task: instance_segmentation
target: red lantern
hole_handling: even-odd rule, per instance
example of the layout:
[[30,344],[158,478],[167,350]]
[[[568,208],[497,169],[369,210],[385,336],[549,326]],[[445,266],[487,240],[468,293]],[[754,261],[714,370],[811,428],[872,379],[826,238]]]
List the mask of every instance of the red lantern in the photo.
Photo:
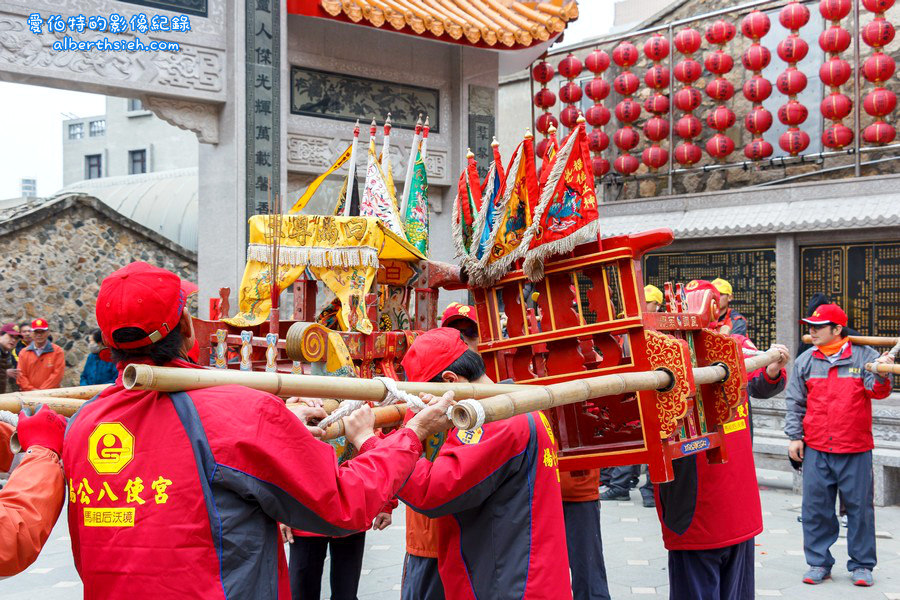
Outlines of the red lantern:
[[840,149],[850,145],[853,141],[853,131],[848,127],[839,123],[835,123],[823,131],[822,137],[822,141],[825,146],[832,149]]
[[771,95],[772,89],[772,84],[766,79],[759,75],[755,75],[744,83],[743,92],[745,97],[752,102],[757,103],[761,103]]
[[535,106],[545,109],[553,106],[556,101],[556,96],[552,91],[546,88],[542,88],[534,95],[534,102]]
[[624,175],[627,176],[632,174],[639,168],[640,164],[637,158],[629,154],[624,154],[617,157],[614,162],[614,166],[615,170]]
[[790,100],[789,102],[781,106],[778,111],[778,119],[784,124],[793,127],[804,122],[808,115],[808,109],[802,104],[795,100]]
[[645,55],[650,61],[657,62],[664,60],[669,55],[669,47],[668,40],[662,35],[657,33],[651,36],[645,43],[643,49]]
[[773,148],[770,143],[760,138],[755,139],[745,146],[744,155],[751,160],[759,160],[770,157],[773,153]]
[[779,43],[777,47],[777,52],[779,56],[784,62],[791,63],[796,63],[802,60],[807,55],[809,47],[807,43],[801,38],[792,34]]
[[697,80],[702,74],[702,67],[698,62],[692,59],[685,59],[676,64],[674,68],[674,77],[679,81],[683,83],[691,83]]
[[679,110],[686,112],[692,111],[698,108],[702,101],[702,96],[698,89],[687,87],[675,92],[674,103]]
[[590,99],[596,102],[604,99],[609,94],[610,86],[605,80],[599,77],[596,77],[585,83],[584,91],[586,96]]
[[652,141],[657,142],[661,141],[667,137],[669,133],[669,124],[668,120],[659,116],[654,116],[647,120],[643,126],[643,130],[646,137]]
[[717,50],[709,54],[708,54],[704,62],[706,69],[715,74],[723,74],[728,72],[733,68],[734,62],[733,58],[723,50]]
[[850,0],[820,0],[819,6],[819,10],[824,19],[829,21],[836,22],[846,17],[849,13],[852,7]]
[[875,48],[879,48],[887,45],[894,39],[895,33],[893,25],[889,22],[881,18],[877,18],[864,26],[861,32],[861,36],[864,42],[868,45]]
[[615,108],[615,114],[617,119],[625,123],[630,123],[639,118],[641,111],[641,107],[639,103],[629,98],[627,98],[617,104]]
[[897,134],[894,127],[882,121],[878,121],[866,127],[863,133],[864,140],[869,144],[884,144],[892,142]]
[[723,19],[718,20],[709,24],[706,29],[705,36],[707,40],[710,44],[723,45],[729,42],[734,38],[736,31],[735,25]]
[[807,7],[797,2],[793,1],[783,7],[779,14],[779,21],[784,28],[791,30],[797,30],[804,26],[808,23],[810,17],[810,13]]
[[807,84],[807,80],[806,75],[794,67],[790,67],[779,75],[776,81],[776,87],[782,93],[789,96],[793,96],[804,90]]
[[700,33],[692,28],[686,28],[676,33],[674,40],[674,44],[677,50],[682,54],[690,56],[696,52],[700,48],[702,41]]
[[560,99],[563,103],[570,104],[574,104],[580,101],[582,96],[582,90],[580,86],[573,81],[570,81],[559,88],[559,95]]
[[720,77],[709,82],[706,88],[707,95],[711,98],[718,101],[728,101],[734,94],[734,87],[728,80]]
[[684,166],[689,166],[698,162],[702,157],[702,152],[700,148],[691,142],[685,142],[677,146],[674,153],[675,160]]
[[608,173],[610,169],[609,161],[599,156],[594,156],[591,163],[593,175],[598,178]]
[[790,129],[779,137],[779,146],[785,151],[792,155],[796,155],[806,149],[810,142],[809,136],[806,132],[796,129]]
[[587,134],[589,148],[592,152],[599,153],[605,150],[609,144],[609,138],[601,129],[594,129]]
[[613,61],[619,66],[623,68],[629,67],[635,64],[639,58],[639,54],[637,49],[631,42],[623,41],[613,50],[612,57]]
[[766,14],[758,10],[754,10],[743,18],[741,24],[741,29],[744,36],[754,40],[758,40],[766,35],[770,29],[770,19]]
[[626,71],[619,74],[613,81],[613,89],[618,93],[624,96],[630,96],[637,90],[640,84],[639,78],[633,73],[629,71]]
[[719,105],[707,116],[707,125],[711,128],[719,131],[723,131],[733,126],[736,120],[736,117],[733,111],[723,105]]
[[870,12],[882,14],[892,7],[894,4],[894,0],[862,0],[862,3],[866,9]]
[[846,95],[839,93],[832,93],[825,97],[822,101],[820,106],[822,115],[827,119],[833,121],[838,121],[848,116],[852,109],[852,102]]
[[538,117],[536,123],[536,127],[539,132],[546,135],[549,131],[551,124],[554,128],[558,128],[559,122],[555,116],[549,112],[545,112]]
[[601,127],[607,124],[610,119],[610,111],[604,106],[600,104],[595,104],[588,108],[584,115],[587,123],[593,127]]
[[668,87],[670,80],[668,68],[657,64],[650,67],[645,75],[644,80],[647,86],[656,89]]
[[761,106],[756,106],[745,116],[745,126],[748,131],[753,134],[759,136],[770,128],[773,122],[773,118],[771,113]]
[[841,53],[847,50],[851,42],[851,37],[849,32],[845,29],[839,26],[832,26],[822,32],[819,37],[819,46],[826,52],[833,54]]
[[579,115],[578,109],[574,105],[569,105],[561,110],[559,116],[559,121],[568,128],[572,130],[575,126]]
[[820,78],[825,85],[832,87],[838,87],[847,82],[852,74],[852,69],[848,62],[836,56],[835,56],[823,63],[819,70]]
[[742,58],[742,62],[745,68],[751,71],[760,71],[769,65],[771,58],[771,53],[767,47],[757,44],[753,44],[747,49]]
[[669,109],[669,101],[668,97],[660,93],[656,93],[644,102],[644,109],[649,113],[666,113]]
[[863,102],[863,107],[867,114],[876,117],[881,117],[891,113],[896,106],[897,101],[896,96],[891,90],[879,87],[867,94]]
[[587,69],[593,73],[598,74],[603,72],[610,66],[610,56],[604,51],[599,49],[595,49],[587,55],[584,63]]
[[549,143],[549,138],[544,138],[538,142],[535,148],[536,156],[542,160],[544,159]]
[[734,143],[732,139],[721,133],[717,133],[708,140],[706,144],[707,153],[718,159],[722,159],[728,156],[734,149]]
[[571,53],[559,62],[558,69],[561,76],[567,79],[575,79],[581,73],[582,67],[582,63],[575,55]]
[[893,76],[896,66],[893,58],[880,52],[876,52],[866,60],[863,66],[863,74],[868,81],[875,83],[880,83],[888,80]]
[[631,127],[625,127],[620,129],[619,129],[614,133],[613,142],[617,147],[626,152],[634,148],[639,144],[640,138],[636,130]]
[[675,123],[675,133],[680,137],[686,139],[691,139],[696,137],[702,132],[702,125],[699,119],[695,116],[690,114],[682,117]]
[[657,169],[668,163],[668,151],[657,145],[653,145],[643,150],[642,155],[642,162],[650,168],[653,169]]
[[534,66],[532,70],[532,76],[534,80],[540,83],[547,83],[552,80],[555,74],[554,67],[545,61],[541,61]]

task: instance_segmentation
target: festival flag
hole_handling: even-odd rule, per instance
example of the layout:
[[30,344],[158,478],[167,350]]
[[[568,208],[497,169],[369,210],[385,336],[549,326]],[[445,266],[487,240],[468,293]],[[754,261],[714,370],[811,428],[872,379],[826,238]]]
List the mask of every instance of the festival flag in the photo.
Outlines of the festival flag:
[[307,188],[303,194],[296,202],[292,208],[287,212],[291,213],[298,213],[303,209],[315,193],[323,181],[336,170],[345,164],[349,160],[352,153],[352,143],[337,159],[331,167],[312,182]]
[[427,174],[421,150],[417,154],[407,199],[404,203],[407,207],[407,211],[404,217],[404,224],[406,236],[409,242],[423,254],[427,256],[428,252],[429,222],[428,187]]
[[416,125],[414,136],[410,151],[406,174],[404,180],[404,192],[402,198],[402,203],[400,209],[401,216],[405,216],[407,212],[407,204],[409,196],[408,191],[411,185],[412,175],[415,161],[420,144],[422,129],[422,116],[420,112]]
[[525,235],[523,245],[526,249],[524,268],[526,275],[533,281],[543,278],[543,261],[551,256],[571,251],[574,247],[596,237],[598,232],[598,211],[590,155],[583,116],[575,129],[565,140],[561,149],[553,158],[545,184],[542,189],[539,201],[533,210],[533,220]]
[[476,218],[474,228],[475,238],[479,242],[474,256],[477,261],[482,261],[489,251],[493,238],[494,227],[497,213],[496,208],[504,189],[505,179],[502,164],[502,160],[499,153],[499,144],[495,136],[492,143],[493,159],[482,187],[483,198],[481,207]]
[[[342,197],[346,200],[346,189],[351,183],[356,186],[356,170],[357,154],[356,150],[360,131],[359,122],[357,119],[353,133],[353,138],[351,144],[351,154],[349,160],[348,171],[348,175],[346,179],[345,188]],[[350,193],[350,202],[342,202],[340,197],[338,203],[340,210],[337,210],[335,214],[338,215],[349,216],[351,208],[353,208],[353,200],[354,194]]]
[[390,151],[391,117],[391,113],[388,113],[383,130],[383,143],[380,161],[386,184],[392,198],[396,199],[396,191],[393,176]]
[[550,171],[552,160],[559,151],[559,146],[556,135],[556,128],[551,124],[548,130],[549,135],[547,147],[544,154],[541,158],[542,159],[539,181],[539,189],[543,189]]
[[375,145],[375,137],[376,127],[374,119],[371,125],[365,186],[360,204],[360,217],[378,217],[385,226],[402,239],[406,239],[405,234],[395,207],[396,203],[389,191],[380,165],[377,159]]
[[337,203],[333,213],[334,216],[360,216],[360,198],[358,181],[355,176],[351,187],[351,202],[348,210],[345,214],[344,210],[349,179],[349,174],[344,181],[338,197]]
[[454,202],[452,218],[452,230],[453,238],[457,251],[457,256],[463,257],[464,261],[470,256],[474,235],[474,221],[480,205],[481,191],[476,162],[470,148],[467,152],[467,164],[459,179],[457,196]]

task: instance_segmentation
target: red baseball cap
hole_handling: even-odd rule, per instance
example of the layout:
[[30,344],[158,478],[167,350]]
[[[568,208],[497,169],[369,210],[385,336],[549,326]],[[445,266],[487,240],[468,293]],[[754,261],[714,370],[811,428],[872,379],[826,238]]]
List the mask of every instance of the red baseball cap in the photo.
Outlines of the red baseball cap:
[[[96,317],[105,342],[108,346],[121,349],[139,348],[159,341],[177,327],[185,304],[186,295],[180,278],[172,272],[141,262],[134,262],[114,272],[103,280],[97,300]],[[146,333],[146,337],[125,343],[115,343],[112,336],[115,331],[128,327],[138,328]]]
[[832,323],[846,327],[848,322],[848,317],[842,308],[836,304],[822,304],[814,311],[811,316],[800,320],[802,322],[813,325],[823,325]]
[[425,382],[429,381],[441,373],[469,349],[466,343],[462,341],[459,330],[446,327],[441,327],[427,331],[416,338],[402,360],[401,364],[409,381],[420,382]]
[[474,307],[467,305],[463,305],[457,302],[452,302],[445,310],[442,315],[441,322],[441,327],[447,327],[451,323],[458,320],[467,320],[474,324],[477,329],[478,325],[476,312]]
[[14,336],[21,336],[18,326],[13,323],[4,324],[0,330],[0,335],[4,334],[8,334]]
[[37,318],[31,321],[31,327],[33,331],[41,331],[49,329],[49,325],[45,319]]

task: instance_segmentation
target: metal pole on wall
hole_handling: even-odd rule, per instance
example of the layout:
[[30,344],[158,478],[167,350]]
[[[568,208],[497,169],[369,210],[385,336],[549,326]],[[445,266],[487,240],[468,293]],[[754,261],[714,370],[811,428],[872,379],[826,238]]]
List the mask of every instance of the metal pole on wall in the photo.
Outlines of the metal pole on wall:
[[854,144],[854,173],[855,177],[860,177],[861,173],[860,139],[861,131],[860,94],[860,15],[859,4],[860,0],[853,0],[854,43],[853,47],[854,71]]
[[668,59],[669,81],[669,149],[667,171],[667,195],[673,195],[673,171],[674,141],[674,105],[673,82],[674,78],[673,63],[673,55],[675,51],[673,43],[673,27],[670,23],[668,27],[668,38],[669,52]]

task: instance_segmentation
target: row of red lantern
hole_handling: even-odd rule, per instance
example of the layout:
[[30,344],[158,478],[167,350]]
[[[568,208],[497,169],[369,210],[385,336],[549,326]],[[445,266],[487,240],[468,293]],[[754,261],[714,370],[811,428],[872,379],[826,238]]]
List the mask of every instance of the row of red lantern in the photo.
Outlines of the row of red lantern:
[[895,33],[893,25],[885,19],[884,13],[893,6],[895,0],[863,0],[863,4],[868,11],[875,14],[875,18],[862,29],[861,36],[864,42],[874,49],[874,53],[865,61],[862,71],[864,78],[877,86],[863,99],[863,109],[871,116],[875,118],[875,122],[865,128],[862,134],[865,141],[870,144],[884,144],[892,142],[897,134],[894,127],[884,121],[884,117],[893,112],[897,102],[895,93],[882,85],[893,76],[896,66],[893,58],[882,51],[883,47],[893,40]]

